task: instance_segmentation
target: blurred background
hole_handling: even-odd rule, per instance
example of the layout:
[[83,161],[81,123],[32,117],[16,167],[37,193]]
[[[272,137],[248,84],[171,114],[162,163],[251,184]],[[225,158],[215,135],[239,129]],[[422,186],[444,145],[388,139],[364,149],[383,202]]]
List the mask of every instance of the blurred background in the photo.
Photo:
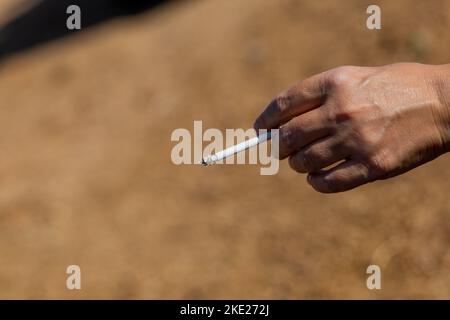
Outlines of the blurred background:
[[[299,79],[341,65],[373,66],[403,61],[437,64],[450,63],[450,1],[356,1],[244,0],[140,1],[101,0],[97,1],[0,0],[0,298],[226,299],[395,298],[450,298],[450,177],[449,156],[444,156],[412,172],[388,181],[377,182],[343,194],[325,195],[317,193],[284,162],[276,176],[259,176],[259,166],[175,166],[170,160],[172,130],[179,128],[193,129],[193,120],[203,120],[204,128],[247,128],[274,95]],[[65,27],[67,5],[79,3],[82,10],[82,32],[68,32]],[[72,263],[81,266],[83,290],[66,290],[66,267]],[[382,267],[382,290],[367,290],[365,269],[372,263]],[[377,3],[382,9],[382,31],[366,29],[366,7]]]

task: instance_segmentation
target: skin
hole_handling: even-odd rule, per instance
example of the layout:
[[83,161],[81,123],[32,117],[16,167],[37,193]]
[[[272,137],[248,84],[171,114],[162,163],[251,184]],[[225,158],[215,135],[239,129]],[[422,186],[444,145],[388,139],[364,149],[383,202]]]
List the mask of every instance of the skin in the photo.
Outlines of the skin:
[[402,63],[378,67],[360,67],[346,66],[330,70],[301,81],[276,97],[254,122],[255,129],[267,129],[280,128],[280,159],[289,158],[289,164],[297,172],[307,174],[307,180],[317,191],[325,193],[342,192],[376,180],[389,178],[401,174],[450,151],[450,65],[435,66],[410,63]]

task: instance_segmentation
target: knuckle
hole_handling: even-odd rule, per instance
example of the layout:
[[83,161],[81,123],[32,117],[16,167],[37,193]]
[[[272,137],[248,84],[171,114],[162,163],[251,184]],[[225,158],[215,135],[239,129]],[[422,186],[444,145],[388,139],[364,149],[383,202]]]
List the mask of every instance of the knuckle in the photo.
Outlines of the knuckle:
[[377,176],[381,176],[389,174],[393,169],[394,167],[394,161],[393,157],[387,154],[385,154],[381,153],[381,154],[374,155],[370,157],[369,158],[367,162],[368,163],[368,167],[370,171]]
[[300,158],[301,165],[305,171],[310,172],[311,172],[317,169],[316,163],[317,164],[319,159],[319,155],[311,148],[310,148],[299,154]]
[[274,98],[273,104],[274,112],[277,114],[281,114],[283,113],[289,108],[291,99],[289,95],[287,94],[281,94]]
[[324,180],[324,183],[326,187],[326,191],[329,193],[335,193],[341,191],[340,185],[343,184],[338,179],[334,178],[333,179],[331,178],[326,177]]
[[322,116],[325,124],[331,126],[329,125],[333,125],[335,122],[335,116],[336,112],[333,108],[328,105],[318,109],[319,110],[322,112]]
[[331,84],[335,86],[340,86],[348,84],[352,79],[353,77],[354,71],[354,67],[350,66],[343,66],[336,68],[331,71],[329,81],[330,79]]
[[[379,135],[375,134],[370,128],[366,128],[365,125],[353,120],[346,121],[347,123],[341,126],[342,131],[346,131],[342,135],[343,143],[354,153],[358,155],[363,158],[369,157],[373,152],[374,148],[379,142]],[[350,116],[351,120],[354,116]]]
[[289,164],[291,168],[295,171],[299,173],[307,173],[302,167],[298,159],[298,155],[294,155],[296,156],[291,156],[289,159]]
[[338,183],[336,180],[329,177],[325,176],[317,182],[318,183],[313,184],[314,189],[322,193],[335,193],[339,191]]
[[337,104],[336,109],[333,115],[333,118],[336,123],[349,122],[353,122],[357,119],[358,115],[358,113],[353,107],[353,106],[348,103],[341,103]]
[[290,150],[294,149],[295,145],[296,145],[297,135],[295,130],[289,126],[287,125],[286,125],[281,128],[279,133],[280,145],[281,146],[286,149]]
[[352,124],[352,131],[355,142],[359,147],[361,151],[366,152],[364,153],[369,154],[372,147],[377,144],[377,136],[361,125],[357,123],[353,123],[355,124]]

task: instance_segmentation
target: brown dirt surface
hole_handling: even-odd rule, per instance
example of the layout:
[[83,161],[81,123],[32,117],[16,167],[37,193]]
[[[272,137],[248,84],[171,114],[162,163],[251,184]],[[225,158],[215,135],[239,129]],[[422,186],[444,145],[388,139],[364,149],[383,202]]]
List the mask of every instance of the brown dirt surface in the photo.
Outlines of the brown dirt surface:
[[[8,58],[0,66],[0,298],[191,298],[292,298],[450,298],[450,161],[447,155],[414,171],[390,180],[377,182],[346,193],[325,196],[312,190],[301,175],[294,173],[285,162],[276,176],[259,176],[259,166],[175,166],[170,159],[172,131],[177,128],[192,128],[194,120],[203,120],[204,127],[249,128],[258,113],[274,95],[297,80],[339,65],[378,65],[406,61],[438,64],[450,62],[450,1],[377,1],[382,9],[383,30],[371,31],[366,28],[366,8],[372,1],[216,0],[172,2],[139,15],[111,20],[72,37],[68,37]],[[377,263],[382,269],[382,290],[372,292],[366,288],[366,267]],[[65,286],[67,265],[78,264],[82,270],[82,290],[68,291]],[[2,21],[10,16],[18,1],[2,0],[0,7]]]

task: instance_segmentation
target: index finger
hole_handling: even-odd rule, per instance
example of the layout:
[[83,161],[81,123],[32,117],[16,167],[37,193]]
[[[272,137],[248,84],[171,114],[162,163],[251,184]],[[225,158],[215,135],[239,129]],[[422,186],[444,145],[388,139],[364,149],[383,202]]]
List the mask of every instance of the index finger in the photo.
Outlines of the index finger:
[[269,129],[278,128],[279,126],[293,118],[310,110],[318,107],[324,102],[326,93],[325,80],[325,73],[321,73],[301,81],[276,97],[257,118],[254,124],[254,128],[257,130],[262,129]]

